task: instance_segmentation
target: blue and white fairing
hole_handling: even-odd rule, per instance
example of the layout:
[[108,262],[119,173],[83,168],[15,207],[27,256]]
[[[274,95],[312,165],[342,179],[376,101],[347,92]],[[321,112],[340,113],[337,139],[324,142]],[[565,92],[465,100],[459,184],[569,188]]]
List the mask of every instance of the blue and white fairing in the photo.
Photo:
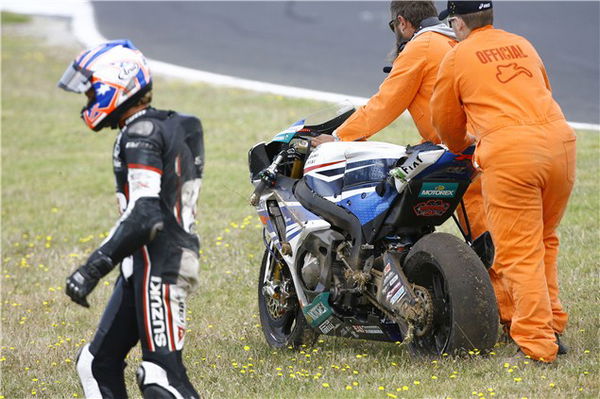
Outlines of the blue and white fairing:
[[[346,209],[355,215],[363,225],[369,222],[388,210],[391,204],[404,189],[411,178],[415,177],[437,162],[446,151],[441,147],[436,147],[430,151],[407,153],[407,147],[387,143],[375,142],[336,142],[323,144],[311,153],[305,164],[304,173],[306,183],[314,191],[328,200]],[[376,193],[376,187],[388,176],[391,169],[395,167],[399,159],[406,158],[399,167],[403,172],[404,177],[395,179],[396,191],[390,189],[382,196]]]
[[293,124],[288,128],[276,134],[272,140],[272,142],[276,142],[289,143],[294,137],[296,133],[304,127],[305,123],[305,119],[301,119]]
[[[330,229],[331,225],[326,221],[309,211],[301,205],[294,196],[291,190],[293,186],[288,182],[292,179],[281,178],[269,193],[262,196],[257,209],[261,222],[264,224],[269,244],[278,249],[282,257],[290,269],[292,273],[297,273],[298,256],[300,253],[299,249],[302,244],[308,235],[317,231]],[[285,225],[285,236],[284,240],[292,247],[290,252],[282,251],[282,243],[280,240],[274,220],[269,214],[268,205],[268,200],[275,200],[283,218]],[[304,306],[309,303],[301,286],[298,285],[298,281],[294,278],[294,283],[300,303]]]
[[[276,191],[273,194],[276,199],[284,221],[286,230],[284,240],[286,242],[292,243],[295,238],[302,232],[303,226],[311,224],[316,221],[321,221],[324,223],[319,223],[323,228],[327,228],[331,225],[306,209],[294,198],[288,190],[282,190],[275,186]],[[277,230],[272,220],[269,216],[266,200],[262,200],[257,207],[258,214],[261,220],[266,226],[269,241],[281,250],[281,244]]]

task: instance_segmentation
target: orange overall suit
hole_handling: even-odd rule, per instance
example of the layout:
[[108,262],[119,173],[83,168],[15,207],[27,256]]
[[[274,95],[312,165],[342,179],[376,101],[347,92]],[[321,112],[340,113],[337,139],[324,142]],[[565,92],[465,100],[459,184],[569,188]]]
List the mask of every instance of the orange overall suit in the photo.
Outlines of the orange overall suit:
[[560,108],[554,100],[543,63],[532,45],[525,38],[487,26],[472,31],[469,36],[450,51],[441,63],[431,103],[433,123],[444,143],[453,151],[459,151],[471,144],[473,138],[466,133],[466,125],[473,129],[478,141],[474,159],[483,172],[481,177],[487,223],[495,245],[496,253],[491,275],[499,306],[501,322],[510,327],[510,335],[526,355],[545,362],[554,362],[558,350],[555,334],[563,331],[567,322],[567,315],[558,298],[557,258],[559,242],[556,231],[565,210],[574,181],[575,165],[575,134],[567,124]]
[[[441,141],[432,125],[429,105],[439,66],[444,56],[457,42],[453,39],[440,33],[429,31],[421,34],[409,41],[403,50],[394,61],[391,73],[381,84],[378,93],[371,97],[365,106],[361,107],[342,125],[336,131],[338,138],[343,141],[350,141],[368,138],[387,126],[408,109],[423,140],[439,144]],[[481,179],[476,179],[470,186],[463,198],[468,215],[473,238],[487,231],[481,192]],[[462,225],[465,226],[460,209],[458,213]]]

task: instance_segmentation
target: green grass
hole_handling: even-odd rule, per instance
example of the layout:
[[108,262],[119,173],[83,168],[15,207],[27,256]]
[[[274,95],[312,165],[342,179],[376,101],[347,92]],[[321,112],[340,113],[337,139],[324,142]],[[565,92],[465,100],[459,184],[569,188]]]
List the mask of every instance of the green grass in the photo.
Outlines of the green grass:
[[[566,397],[597,397],[599,392],[598,357],[598,286],[599,134],[578,132],[578,180],[560,230],[562,241],[560,264],[562,299],[572,316],[565,338],[572,352],[551,366],[517,363],[506,365],[502,359],[512,354],[515,347],[499,346],[489,358],[476,356],[466,359],[442,358],[436,361],[412,359],[404,348],[390,344],[322,337],[316,346],[299,351],[269,349],[262,335],[257,315],[256,284],[262,248],[259,223],[247,201],[251,191],[246,163],[247,150],[255,143],[268,138],[297,119],[325,107],[319,103],[157,78],[155,84],[155,105],[201,116],[205,128],[206,170],[198,211],[199,229],[203,243],[200,290],[189,302],[189,332],[184,355],[193,384],[208,398],[253,397],[354,397],[375,398],[398,397],[504,397],[511,398]],[[2,330],[0,398],[41,397],[82,397],[73,362],[80,344],[90,340],[117,273],[107,276],[90,297],[91,309],[84,309],[70,302],[63,293],[64,278],[96,247],[117,218],[111,167],[111,155],[114,132],[91,133],[79,119],[78,112],[85,100],[57,89],[56,82],[78,50],[74,48],[48,48],[26,37],[17,37],[3,27],[2,38],[2,222],[1,322]],[[411,122],[399,121],[378,136],[377,140],[407,143],[419,141]],[[137,347],[130,355],[126,376],[132,396],[139,396],[133,375],[141,355]]]
[[10,24],[25,23],[30,21],[31,19],[29,16],[21,14],[17,14],[15,13],[2,11],[1,14],[1,22],[3,25],[6,24]]

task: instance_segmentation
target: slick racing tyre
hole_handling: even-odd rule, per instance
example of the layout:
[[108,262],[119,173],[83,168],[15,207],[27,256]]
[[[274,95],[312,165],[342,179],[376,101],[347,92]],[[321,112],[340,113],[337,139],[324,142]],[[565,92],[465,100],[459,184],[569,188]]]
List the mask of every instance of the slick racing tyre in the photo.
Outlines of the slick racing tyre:
[[442,233],[432,233],[421,238],[410,250],[403,267],[407,278],[413,283],[426,288],[429,292],[433,308],[433,324],[428,333],[421,337],[415,336],[409,347],[412,353],[418,355],[458,355],[472,350],[484,353],[490,350],[497,341],[499,319],[495,295],[487,271],[479,258],[468,245],[453,235]]
[[276,348],[289,347],[297,348],[303,345],[312,345],[318,337],[318,333],[309,326],[300,307],[289,270],[284,261],[280,259],[278,253],[274,257],[268,249],[264,252],[258,284],[258,298],[259,312],[262,330],[269,345]]

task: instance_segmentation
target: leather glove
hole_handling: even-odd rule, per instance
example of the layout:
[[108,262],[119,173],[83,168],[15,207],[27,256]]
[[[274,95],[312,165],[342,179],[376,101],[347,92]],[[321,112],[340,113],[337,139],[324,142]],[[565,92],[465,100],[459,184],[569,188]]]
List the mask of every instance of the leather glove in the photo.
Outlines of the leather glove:
[[66,279],[66,294],[76,303],[85,307],[89,307],[87,297],[97,285],[100,279],[110,272],[114,266],[111,258],[97,250],[89,257],[85,265],[81,266]]

